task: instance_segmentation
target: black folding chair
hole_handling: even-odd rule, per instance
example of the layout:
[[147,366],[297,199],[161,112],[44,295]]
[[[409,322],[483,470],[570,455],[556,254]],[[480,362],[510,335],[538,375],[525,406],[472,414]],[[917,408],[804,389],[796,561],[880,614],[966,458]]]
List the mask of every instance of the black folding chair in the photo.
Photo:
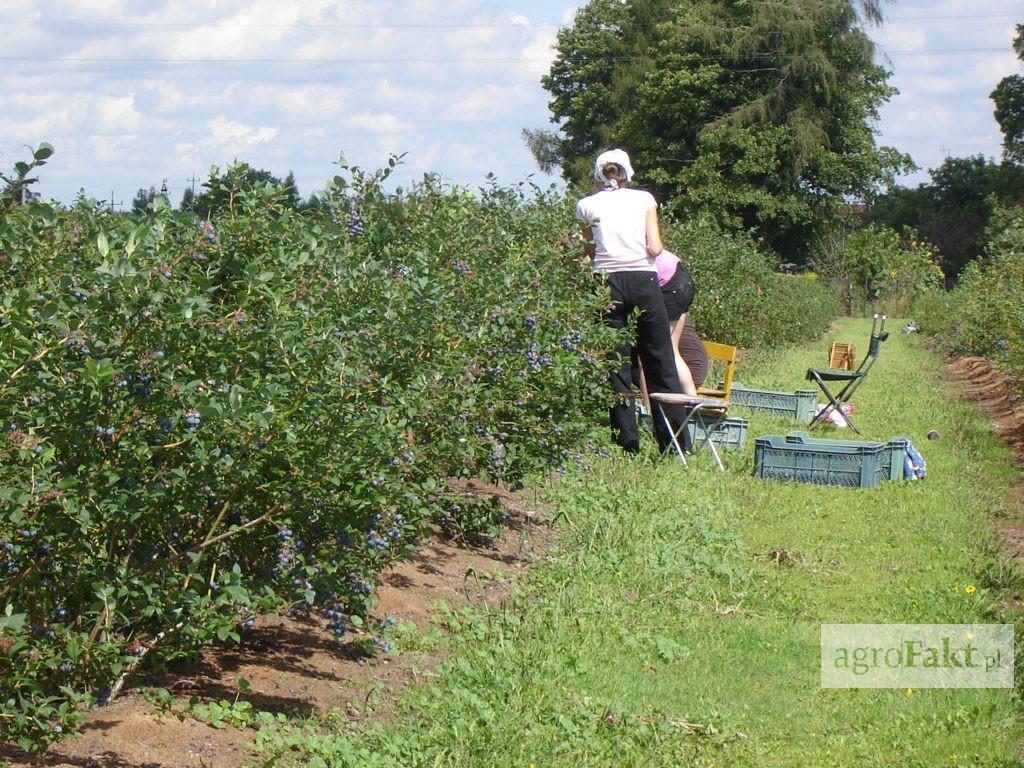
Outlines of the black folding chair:
[[[815,382],[825,395],[830,404],[817,413],[810,423],[809,428],[826,421],[833,408],[854,432],[861,434],[842,407],[850,400],[871,369],[879,355],[881,343],[888,339],[889,333],[885,330],[886,316],[874,314],[871,335],[867,354],[855,371],[840,371],[808,369],[806,376],[807,380]],[[834,396],[827,384],[836,384],[841,382],[845,383],[842,389]]]

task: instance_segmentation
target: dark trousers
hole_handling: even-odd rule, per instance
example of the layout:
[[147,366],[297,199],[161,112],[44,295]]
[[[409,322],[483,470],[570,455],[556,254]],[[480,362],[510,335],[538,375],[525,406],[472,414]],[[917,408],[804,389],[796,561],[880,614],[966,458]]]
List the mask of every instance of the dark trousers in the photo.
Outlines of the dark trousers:
[[[625,328],[634,309],[640,310],[637,322],[636,351],[644,367],[649,391],[653,393],[683,393],[675,364],[669,327],[662,295],[655,272],[615,272],[607,275],[606,282],[611,291],[611,303],[603,313],[603,321],[612,328]],[[631,373],[631,346],[627,341],[615,353],[620,365],[610,378],[619,400],[610,411],[611,427],[614,441],[628,452],[638,452],[639,440]],[[670,443],[670,436],[659,414],[655,413],[653,419],[655,436],[663,451]],[[674,429],[682,421],[682,412],[678,406],[665,406],[666,413]]]

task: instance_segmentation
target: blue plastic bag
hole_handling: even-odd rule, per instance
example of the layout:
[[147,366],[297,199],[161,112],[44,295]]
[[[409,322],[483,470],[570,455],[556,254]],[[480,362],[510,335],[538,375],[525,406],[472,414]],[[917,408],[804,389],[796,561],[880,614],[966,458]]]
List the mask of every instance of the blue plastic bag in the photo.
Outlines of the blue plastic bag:
[[926,462],[912,442],[907,440],[906,453],[904,465],[904,478],[910,480],[924,479],[926,475]]

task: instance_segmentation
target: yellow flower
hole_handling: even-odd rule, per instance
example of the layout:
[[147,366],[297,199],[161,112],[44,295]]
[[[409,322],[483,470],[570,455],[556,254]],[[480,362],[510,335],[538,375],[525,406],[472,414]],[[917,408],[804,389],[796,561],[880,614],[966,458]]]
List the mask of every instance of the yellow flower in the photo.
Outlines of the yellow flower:
[[914,691],[914,689],[912,688],[907,688],[906,691],[906,695],[909,696],[913,695]]
[[969,594],[973,594],[976,590],[976,587],[973,585],[968,585],[970,586],[965,587],[965,593],[971,595]]
[[898,270],[894,270],[890,272],[890,276],[895,279],[898,275]]
[[959,592],[959,587],[960,586],[956,585],[953,587],[953,591],[955,592]]

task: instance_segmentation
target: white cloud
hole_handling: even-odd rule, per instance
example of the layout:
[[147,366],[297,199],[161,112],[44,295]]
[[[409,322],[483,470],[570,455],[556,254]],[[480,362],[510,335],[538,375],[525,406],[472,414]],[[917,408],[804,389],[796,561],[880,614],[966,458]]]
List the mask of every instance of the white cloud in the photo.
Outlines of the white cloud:
[[527,60],[526,67],[528,72],[538,77],[548,72],[555,57],[555,48],[557,36],[557,31],[553,29],[545,29],[535,34],[534,38],[522,51],[522,57]]
[[104,96],[96,100],[92,110],[95,117],[95,130],[100,133],[133,133],[140,129],[142,122],[142,117],[135,107],[135,99],[133,95],[119,97],[111,96]]
[[207,122],[208,135],[199,141],[199,145],[223,152],[230,152],[241,153],[257,145],[273,140],[279,134],[279,128],[267,126],[254,127],[242,124],[229,119],[223,116],[219,116]]
[[[82,185],[99,196],[127,196],[166,177],[176,198],[188,177],[236,157],[279,174],[294,169],[304,193],[331,176],[338,151],[365,169],[383,165],[389,152],[410,153],[395,177],[403,184],[431,169],[458,183],[478,184],[489,170],[512,182],[536,170],[518,135],[523,127],[548,126],[547,96],[538,83],[552,59],[557,24],[570,22],[581,2],[456,0],[403,0],[400,14],[377,0],[213,0],[204,4],[163,0],[0,0],[2,18],[76,24],[3,25],[0,44],[10,56],[156,59],[129,63],[21,62],[0,75],[0,164],[23,158],[25,144],[53,141],[58,153],[43,171],[42,191],[69,200]],[[882,110],[881,140],[911,153],[925,167],[941,162],[943,145],[957,153],[999,154],[1000,138],[987,96],[1001,77],[1021,69],[1009,46],[1020,9],[1019,0],[902,0],[888,8],[892,21],[871,33],[890,51],[997,47],[999,54],[917,54],[892,56],[893,82],[902,92]],[[166,64],[165,59],[246,59],[248,64]],[[1018,14],[1012,18],[977,18],[998,14]],[[944,21],[937,16],[972,16]]]
[[347,128],[359,130],[372,134],[391,134],[404,132],[411,129],[412,125],[402,121],[393,114],[385,112],[381,113],[361,112],[345,116],[342,120],[342,125]]
[[498,116],[505,116],[519,113],[521,106],[529,97],[528,88],[522,85],[502,85],[486,84],[461,95],[447,107],[447,114],[452,120],[460,122],[472,122],[493,119]]

